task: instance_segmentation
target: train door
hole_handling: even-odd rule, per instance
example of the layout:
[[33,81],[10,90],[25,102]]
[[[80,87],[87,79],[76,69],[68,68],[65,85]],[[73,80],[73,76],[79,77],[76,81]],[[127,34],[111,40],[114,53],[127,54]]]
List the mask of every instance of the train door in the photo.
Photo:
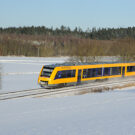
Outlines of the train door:
[[122,72],[122,77],[126,76],[125,75],[125,67],[123,67]]
[[78,71],[78,77],[77,82],[78,84],[81,83],[81,76],[82,70],[80,68]]

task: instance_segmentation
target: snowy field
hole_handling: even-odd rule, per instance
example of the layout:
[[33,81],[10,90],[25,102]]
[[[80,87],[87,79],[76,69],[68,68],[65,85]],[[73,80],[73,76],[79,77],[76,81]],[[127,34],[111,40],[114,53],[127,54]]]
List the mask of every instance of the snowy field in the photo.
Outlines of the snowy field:
[[84,95],[56,98],[28,98],[16,99],[12,100],[0,101],[0,135],[135,135],[135,87],[123,90],[117,90],[109,92],[99,93],[93,93]]
[[11,91],[25,90],[28,89],[39,88],[39,86],[37,82],[39,73],[43,65],[58,63],[61,63],[67,60],[67,57],[45,58],[24,57],[0,57],[0,67],[2,67],[1,71],[2,75],[2,79],[1,84],[2,86],[0,90],[0,93]]
[[[83,95],[77,96],[71,96],[55,98],[24,98],[8,100],[0,101],[0,135],[135,135],[135,87],[120,90],[116,90],[107,92],[99,93],[91,93]],[[0,92],[14,91],[27,89],[38,88],[37,80],[39,71],[40,71],[42,66],[46,64],[59,63],[63,62],[68,58],[37,58],[15,57],[0,57],[0,62],[2,66],[2,88]]]

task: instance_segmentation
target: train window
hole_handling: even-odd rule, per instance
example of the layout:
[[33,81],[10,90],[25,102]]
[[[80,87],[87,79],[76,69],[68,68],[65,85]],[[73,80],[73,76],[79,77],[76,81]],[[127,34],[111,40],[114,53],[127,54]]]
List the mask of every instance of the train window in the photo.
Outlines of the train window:
[[120,75],[121,73],[121,67],[112,67],[111,70],[111,75]]
[[108,68],[104,68],[103,76],[110,76],[110,67]]
[[94,68],[92,69],[83,69],[83,78],[97,77],[103,76],[102,75],[102,68]]
[[60,71],[59,73],[59,77],[62,78],[66,78],[66,71]]
[[41,74],[41,77],[50,77],[52,73],[52,72],[54,69],[55,68],[44,67]]
[[83,78],[87,78],[87,69],[83,69]]
[[135,66],[128,66],[127,68],[127,72],[135,72]]
[[92,77],[92,69],[83,69],[83,78],[87,78]]
[[97,70],[95,69],[91,69],[91,74],[87,77],[96,77],[97,75]]
[[[85,78],[98,77],[102,76],[102,68],[95,68],[91,69],[83,69],[83,78]],[[103,71],[103,76],[118,75],[122,74],[121,73],[121,67],[106,67],[108,68],[104,68]]]
[[96,76],[99,77],[103,76],[102,75],[102,68],[97,68],[97,72]]
[[55,79],[66,78],[70,78],[75,77],[75,74],[76,70],[64,70],[62,71],[58,71],[55,77]]

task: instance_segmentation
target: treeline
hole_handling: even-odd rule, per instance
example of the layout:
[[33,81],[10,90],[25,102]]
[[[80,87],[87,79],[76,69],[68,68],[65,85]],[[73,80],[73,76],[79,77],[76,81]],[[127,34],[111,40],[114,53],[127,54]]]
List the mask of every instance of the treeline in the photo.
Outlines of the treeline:
[[47,37],[38,36],[40,37],[34,36],[27,36],[25,35],[20,37],[19,35],[13,35],[7,34],[9,35],[2,35],[0,39],[0,55],[4,56],[9,55],[14,55],[21,56],[19,55],[28,56],[37,56],[41,57],[54,56],[121,56],[125,59],[134,58],[135,54],[135,39],[131,38],[127,38],[114,40],[96,40],[80,38],[70,37]]
[[61,26],[61,28],[57,29],[42,27],[37,27],[31,26],[33,27],[5,28],[0,28],[0,55],[3,56],[11,55],[22,56],[20,55],[27,56],[37,56],[41,57],[56,56],[76,56],[81,58],[86,57],[93,56],[119,56],[124,60],[135,60],[135,27],[129,28],[107,29],[97,29],[93,28],[92,30],[82,31],[81,28],[76,28],[72,31],[69,27]]
[[95,28],[89,29],[89,28],[85,31],[84,31],[79,27],[77,27],[72,30],[71,31],[70,27],[62,26],[59,28],[53,29],[53,26],[52,28],[48,28],[44,26],[42,26],[36,27],[33,26],[29,27],[14,27],[4,28],[0,28],[0,34],[6,33],[7,34],[15,34],[36,35],[54,36],[73,36],[83,38],[97,39],[102,40],[106,40],[117,39],[121,38],[130,37],[135,38],[135,27],[121,28]]

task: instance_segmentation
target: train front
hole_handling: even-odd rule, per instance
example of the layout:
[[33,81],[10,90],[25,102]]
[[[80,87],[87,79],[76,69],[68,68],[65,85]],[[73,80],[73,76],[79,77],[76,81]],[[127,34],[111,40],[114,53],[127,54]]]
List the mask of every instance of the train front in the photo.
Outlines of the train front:
[[48,65],[49,66],[43,66],[39,75],[38,82],[41,87],[43,87],[47,88],[51,86],[50,83],[51,85],[51,79],[52,81],[51,76],[54,69],[54,67],[52,67]]

